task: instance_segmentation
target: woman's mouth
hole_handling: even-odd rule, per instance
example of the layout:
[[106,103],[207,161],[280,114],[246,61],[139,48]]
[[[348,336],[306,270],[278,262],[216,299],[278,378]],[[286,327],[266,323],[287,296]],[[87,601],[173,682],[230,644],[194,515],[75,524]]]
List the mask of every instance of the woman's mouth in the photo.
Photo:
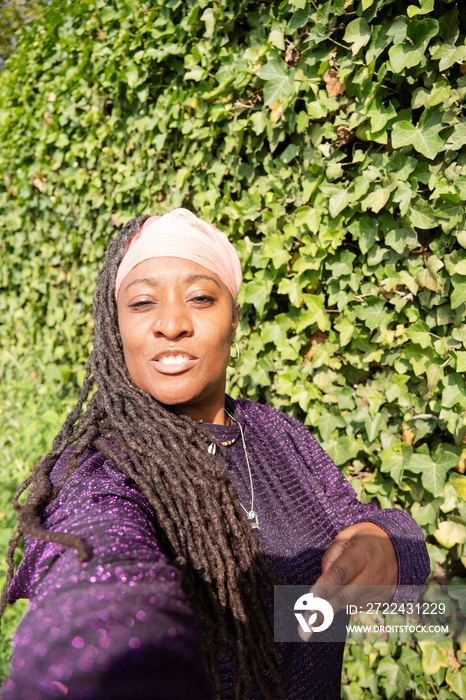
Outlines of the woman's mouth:
[[164,365],[169,365],[173,366],[182,364],[182,363],[187,361],[192,358],[185,355],[166,355],[161,357],[158,361]]
[[191,355],[178,351],[172,351],[168,352],[163,352],[159,353],[152,359],[152,363],[156,370],[162,373],[171,374],[186,370],[193,366],[196,363],[197,359]]

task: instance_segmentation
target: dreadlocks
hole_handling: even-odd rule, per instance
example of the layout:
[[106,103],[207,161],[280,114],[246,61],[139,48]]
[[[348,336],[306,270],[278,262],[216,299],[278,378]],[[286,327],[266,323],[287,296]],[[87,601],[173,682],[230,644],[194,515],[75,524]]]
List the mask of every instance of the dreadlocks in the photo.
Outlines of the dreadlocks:
[[[223,467],[217,458],[207,452],[204,430],[190,418],[164,406],[138,388],[130,378],[124,359],[114,294],[116,273],[129,243],[148,217],[141,216],[128,223],[110,245],[98,277],[93,308],[95,339],[79,399],[53,443],[51,452],[39,461],[13,498],[13,506],[19,515],[17,528],[10,541],[7,555],[8,573],[0,604],[0,617],[4,611],[7,599],[7,590],[14,574],[14,552],[23,534],[73,547],[78,551],[78,562],[85,562],[90,556],[86,543],[77,536],[45,530],[41,527],[39,517],[47,505],[56,498],[65,482],[79,466],[79,458],[88,446],[94,446],[108,457],[119,470],[129,476],[154,509],[166,553],[182,569],[185,589],[199,618],[209,673],[215,694],[221,697],[215,650],[222,654],[229,645],[232,650],[234,689],[236,700],[249,698],[252,678],[257,681],[266,697],[271,697],[270,678],[275,686],[273,697],[282,697],[277,647],[274,643],[271,618],[261,587],[270,588],[277,582],[253,533]],[[72,444],[74,448],[67,460],[65,472],[59,484],[53,489],[49,476],[59,456]],[[27,501],[22,507],[19,497],[30,486]],[[127,455],[131,463],[124,459],[119,452]],[[88,399],[95,384],[97,391]]]

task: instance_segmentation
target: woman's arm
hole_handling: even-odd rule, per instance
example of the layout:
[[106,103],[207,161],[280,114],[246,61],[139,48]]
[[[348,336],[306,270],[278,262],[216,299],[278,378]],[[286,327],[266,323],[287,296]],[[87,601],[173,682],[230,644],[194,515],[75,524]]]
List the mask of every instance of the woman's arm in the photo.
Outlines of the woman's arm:
[[[363,504],[358,501],[355,491],[313,436],[308,433],[300,436],[303,441],[302,448],[307,454],[309,466],[323,487],[323,498],[328,513],[331,513],[333,522],[338,524],[339,531],[322,558],[321,567],[322,573],[313,586],[315,592],[329,601],[336,613],[350,604],[363,605],[371,601],[375,593],[379,602],[397,601],[406,596],[407,586],[413,596],[418,595],[430,572],[430,563],[423,532],[411,516],[401,509],[379,509],[374,503]],[[304,640],[309,636],[299,630],[300,635]]]
[[68,480],[59,496],[47,509],[44,523],[47,528],[80,534],[92,548],[91,560],[83,566],[77,563],[75,552],[55,544],[34,540],[27,541],[25,559],[10,590],[12,600],[24,594],[31,597],[30,608],[15,635],[11,677],[6,681],[3,700],[25,697],[41,700],[63,696],[91,700],[156,697],[171,700],[188,697],[205,700],[212,695],[206,675],[197,620],[183,590],[180,573],[159,549],[156,538],[152,510],[128,477],[119,472],[99,453],[92,453],[81,465],[78,471]]
[[338,574],[335,565],[350,567],[346,572],[348,578],[347,582],[360,582],[364,571],[364,580],[372,585],[395,584],[399,586],[422,586],[430,572],[430,563],[423,532],[420,527],[408,513],[398,508],[380,509],[373,503],[363,504],[358,501],[354,490],[316,440],[310,436],[313,462],[318,464],[326,484],[325,489],[326,499],[333,509],[335,517],[340,524],[341,530],[324,557],[322,568],[324,573],[333,567],[334,572],[333,580]]

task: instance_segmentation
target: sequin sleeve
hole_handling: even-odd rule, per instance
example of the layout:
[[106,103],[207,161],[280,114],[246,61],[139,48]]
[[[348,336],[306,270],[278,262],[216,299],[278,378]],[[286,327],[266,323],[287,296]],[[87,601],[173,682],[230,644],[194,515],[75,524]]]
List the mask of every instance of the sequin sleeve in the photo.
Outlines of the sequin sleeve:
[[[288,454],[287,466],[292,465],[289,478],[293,478],[296,484],[300,483],[300,494],[309,482],[312,497],[317,501],[322,512],[321,518],[325,517],[335,534],[348,526],[361,522],[372,522],[382,528],[390,536],[398,556],[399,572],[398,586],[412,586],[415,590],[424,583],[430,572],[430,564],[424,535],[421,528],[408,513],[398,508],[381,509],[374,503],[363,504],[358,500],[356,492],[312,434],[302,423],[271,407],[240,400],[238,402],[252,433],[257,432],[257,438],[274,457],[273,463],[277,463],[278,450],[274,450],[274,442],[278,442],[280,452]],[[298,494],[294,496],[296,506],[303,507]],[[284,467],[280,466],[280,473],[284,474]]]
[[[356,493],[351,485],[337,468],[331,459],[313,437],[309,436],[313,460],[322,466],[327,484],[326,494],[329,501],[334,506],[334,517],[340,524],[341,529],[360,522],[371,522],[379,526],[390,536],[396,551],[398,562],[398,586],[403,587],[406,593],[406,587],[412,587],[415,592],[425,582],[430,572],[430,563],[424,536],[421,528],[407,512],[399,508],[380,509],[375,503],[362,504],[357,498]],[[394,600],[399,599],[397,593]]]
[[172,565],[157,544],[153,511],[130,479],[116,470],[101,453],[89,453],[76,473],[68,479],[59,496],[44,513],[44,524],[48,529],[65,531],[82,536],[93,550],[91,560],[83,565],[78,564],[74,550],[28,538],[25,549],[25,557],[10,589],[10,601],[24,595],[30,598],[30,608],[13,638],[12,674],[4,686],[3,700],[14,700],[27,696],[28,700],[42,700],[63,696],[73,699],[97,700],[123,698],[141,699],[153,696],[155,688],[160,698],[188,697],[205,700],[212,696],[206,675],[197,620],[182,588],[180,571]]

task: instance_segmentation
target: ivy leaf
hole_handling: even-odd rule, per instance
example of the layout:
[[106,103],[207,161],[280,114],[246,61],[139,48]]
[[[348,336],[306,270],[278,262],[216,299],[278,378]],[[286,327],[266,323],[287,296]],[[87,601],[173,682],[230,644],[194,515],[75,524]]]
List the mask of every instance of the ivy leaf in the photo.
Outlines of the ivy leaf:
[[273,321],[265,321],[261,328],[261,338],[264,344],[271,342],[277,345],[286,340],[288,331],[289,331],[293,324],[291,320],[286,314],[278,314]]
[[426,372],[427,382],[429,391],[431,391],[437,386],[438,382],[444,378],[444,372],[441,366],[435,362],[429,364]]
[[426,348],[432,345],[432,338],[430,333],[430,329],[425,322],[419,320],[418,322],[412,325],[407,329],[406,333],[407,337],[411,339],[415,343],[419,344],[422,348]]
[[437,219],[431,206],[429,203],[417,196],[412,202],[410,210],[410,222],[413,227],[426,230],[434,228],[437,224]]
[[386,245],[388,245],[400,254],[404,253],[406,247],[413,248],[418,245],[418,238],[415,232],[411,229],[407,227],[401,227],[399,228],[395,228],[389,231],[385,238]]
[[446,654],[446,651],[443,647],[439,646],[437,641],[423,641],[419,642],[422,653],[422,667],[425,674],[430,675],[436,673],[443,667],[448,668],[449,666]]
[[462,275],[452,274],[451,280],[453,287],[453,291],[451,297],[451,303],[452,309],[455,309],[461,305],[461,304],[466,303],[466,282]]
[[443,267],[443,263],[434,254],[427,259],[425,268],[419,269],[416,275],[416,280],[419,285],[437,293],[442,291],[442,285],[440,277],[437,273]]
[[251,121],[253,125],[253,129],[256,135],[261,135],[266,128],[267,122],[266,116],[262,110],[261,110],[253,113],[251,117]]
[[405,70],[426,64],[425,53],[426,49],[430,40],[438,33],[439,27],[437,20],[429,19],[424,20],[414,20],[408,23],[406,27],[406,36],[410,43],[396,43],[389,51],[390,64],[395,73],[401,73]]
[[418,524],[422,526],[431,525],[437,521],[437,513],[431,502],[424,506],[418,503],[414,503],[411,510],[412,515]]
[[462,373],[466,371],[466,352],[462,351],[457,351],[456,354],[457,363],[456,366],[457,371]]
[[284,51],[285,49],[284,35],[282,30],[276,29],[270,32],[268,39],[269,43],[274,46]]
[[298,153],[299,149],[295,144],[291,143],[286,148],[279,157],[279,159],[283,164],[287,164],[296,157],[297,153]]
[[407,16],[412,17],[418,15],[426,14],[432,12],[434,8],[434,0],[421,0],[420,7],[413,5],[409,5],[407,9]]
[[466,276],[466,259],[462,260],[461,260],[453,266],[452,271],[453,274],[457,274],[462,276]]
[[264,88],[264,101],[265,105],[273,105],[280,97],[291,95],[294,83],[295,69],[288,69],[287,65],[281,59],[273,59],[260,68],[257,74],[262,80],[266,81]]
[[466,668],[464,665],[463,667],[454,671],[448,670],[446,676],[446,682],[453,692],[457,694],[459,698],[466,697]]
[[365,255],[375,242],[377,238],[377,220],[366,216],[364,216],[351,223],[348,228],[350,232],[358,242],[362,253]]
[[263,277],[257,276],[255,279],[248,282],[244,285],[244,300],[248,303],[253,303],[259,314],[263,313],[265,306],[269,300],[272,282],[264,279]]
[[352,323],[349,319],[345,317],[341,322],[334,324],[334,328],[339,332],[340,336],[340,345],[343,347],[349,343],[354,333],[355,329],[354,323]]
[[365,305],[357,305],[355,308],[356,313],[359,318],[364,321],[366,325],[369,329],[374,330],[382,326],[386,326],[391,321],[393,314],[387,313],[384,301],[383,299],[374,298],[370,298]]
[[335,218],[352,200],[352,197],[350,193],[347,189],[342,189],[337,193],[333,194],[330,198],[329,203],[329,211],[331,216]]
[[327,331],[330,327],[330,323],[327,312],[325,311],[323,299],[318,296],[307,294],[304,297],[307,308],[303,311],[301,313],[297,327],[297,333],[301,332],[306,328],[316,323],[320,331]]
[[466,120],[462,120],[455,125],[453,131],[450,135],[444,147],[448,150],[458,150],[466,144]]
[[137,66],[133,62],[126,68],[125,73],[126,81],[131,88],[134,88],[140,82],[139,75],[139,71]]
[[263,256],[272,260],[274,266],[277,271],[280,267],[288,262],[290,255],[283,243],[283,239],[277,234],[275,234],[266,237],[264,243],[262,250]]
[[381,452],[380,456],[381,460],[381,472],[388,473],[397,484],[401,485],[403,477],[404,469],[413,451],[410,446],[403,446],[401,452],[397,449],[391,448],[387,448]]
[[289,21],[287,28],[289,33],[291,33],[303,26],[308,22],[309,18],[309,12],[304,8],[296,10],[292,15]]
[[350,460],[356,457],[362,445],[357,441],[346,436],[343,436],[336,440],[329,441],[325,442],[323,446],[327,453],[337,466],[345,465]]
[[359,18],[352,21],[347,25],[345,33],[343,37],[344,41],[345,41],[352,46],[352,52],[353,56],[357,54],[361,48],[367,44],[371,37],[371,29],[366,19],[362,18]]
[[391,189],[387,187],[383,188],[379,188],[369,194],[366,198],[362,206],[364,212],[368,209],[372,210],[374,213],[378,213],[385,206],[388,201],[390,194]]
[[446,127],[441,121],[441,115],[434,118],[426,119],[415,126],[410,122],[402,120],[395,123],[392,132],[392,144],[394,148],[398,148],[411,145],[419,152],[430,159],[434,159],[444,146],[444,142],[438,133]]
[[348,250],[342,250],[335,258],[328,260],[325,265],[328,270],[331,270],[333,277],[339,277],[351,274],[353,270],[353,265],[356,255],[352,252]]
[[400,15],[395,17],[390,25],[387,30],[387,35],[392,38],[393,44],[397,45],[401,43],[406,39],[408,23],[408,19],[404,15]]
[[446,408],[452,408],[458,404],[466,408],[466,386],[465,381],[461,375],[462,374],[453,373],[446,376],[443,382],[444,386],[442,394],[442,406]]
[[439,60],[439,70],[443,71],[449,68],[456,63],[463,63],[466,59],[466,46],[454,46],[446,44],[442,44],[436,48],[432,54],[432,58],[435,60]]
[[339,416],[332,414],[328,412],[324,412],[319,418],[317,422],[317,426],[319,430],[321,436],[324,441],[327,441],[336,428],[344,428],[346,424],[344,420]]
[[435,37],[438,33],[439,29],[439,22],[435,19],[427,18],[429,19],[417,20],[408,23],[407,28],[407,37],[412,41],[414,46],[421,47],[425,50],[431,38]]
[[423,62],[424,57],[423,56],[422,50],[407,44],[398,44],[390,48],[389,53],[391,67],[395,73],[402,73],[407,68],[412,68],[418,64]]
[[379,412],[373,419],[367,419],[365,422],[365,428],[368,439],[370,443],[374,442],[379,435],[381,427],[382,417]]
[[440,522],[438,529],[433,533],[438,542],[443,546],[449,549],[458,544],[463,544],[466,540],[466,526],[451,520]]
[[386,697],[393,698],[399,698],[403,693],[403,691],[409,682],[409,675],[406,669],[399,665],[395,659],[387,657],[384,657],[380,662],[377,669],[378,674],[384,679],[383,684],[386,693]]
[[450,453],[445,451],[439,451],[432,457],[425,453],[419,452],[413,454],[406,467],[409,471],[421,474],[421,480],[424,487],[436,497],[442,495],[445,485],[447,472],[457,463],[457,458]]

